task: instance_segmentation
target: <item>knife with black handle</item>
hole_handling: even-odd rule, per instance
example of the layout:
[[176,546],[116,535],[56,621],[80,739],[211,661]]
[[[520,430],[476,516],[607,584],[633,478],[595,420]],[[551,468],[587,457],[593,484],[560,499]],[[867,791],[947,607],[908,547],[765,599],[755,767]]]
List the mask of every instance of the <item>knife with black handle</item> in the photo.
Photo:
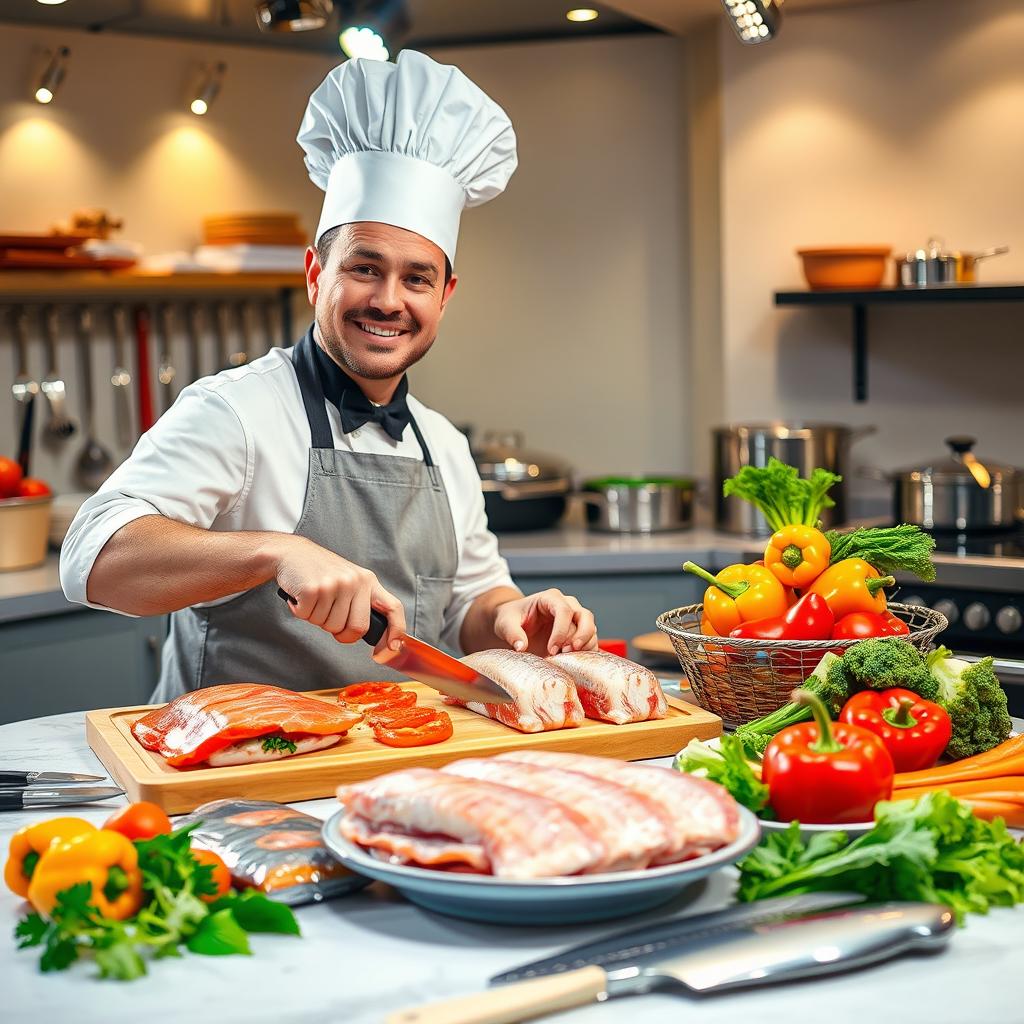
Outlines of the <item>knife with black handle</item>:
[[60,772],[34,771],[0,770],[0,786],[17,786],[43,784],[55,784],[89,782],[102,782],[105,777],[87,774]]
[[16,788],[6,787],[0,788],[0,811],[21,810],[28,810],[40,807],[73,805],[105,800],[124,795],[124,791],[115,787],[71,786],[57,788],[42,786],[31,786],[24,788]]

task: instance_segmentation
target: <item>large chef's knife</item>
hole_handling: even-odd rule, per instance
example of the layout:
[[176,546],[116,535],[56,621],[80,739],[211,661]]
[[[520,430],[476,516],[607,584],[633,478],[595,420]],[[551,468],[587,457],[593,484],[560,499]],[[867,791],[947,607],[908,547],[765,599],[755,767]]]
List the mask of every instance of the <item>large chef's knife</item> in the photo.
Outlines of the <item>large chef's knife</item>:
[[23,788],[0,788],[0,811],[9,810],[26,810],[38,807],[82,804],[111,798],[124,795],[124,791],[113,786],[100,787],[96,786],[70,785],[65,787],[30,786]]
[[87,774],[50,771],[0,770],[0,786],[51,784],[89,782],[101,782],[106,777]]
[[[503,704],[514,703],[514,698],[497,683],[437,648],[408,634],[402,634],[400,650],[394,651],[387,648],[373,655],[374,661],[420,682],[442,693],[460,700],[482,703]],[[369,629],[362,639],[372,647],[377,645],[387,629],[388,621],[386,616],[371,608]],[[287,602],[294,604],[296,599],[278,587],[278,595]]]
[[729,918],[743,907],[695,918],[681,918],[667,924],[637,930],[571,949],[561,955],[527,965],[492,979],[497,986],[484,992],[393,1014],[387,1024],[509,1024],[596,1001],[662,989],[702,994],[841,971],[882,961],[902,952],[939,950],[953,934],[954,918],[950,908],[926,903],[891,902],[807,910],[780,910],[777,905],[761,916]]

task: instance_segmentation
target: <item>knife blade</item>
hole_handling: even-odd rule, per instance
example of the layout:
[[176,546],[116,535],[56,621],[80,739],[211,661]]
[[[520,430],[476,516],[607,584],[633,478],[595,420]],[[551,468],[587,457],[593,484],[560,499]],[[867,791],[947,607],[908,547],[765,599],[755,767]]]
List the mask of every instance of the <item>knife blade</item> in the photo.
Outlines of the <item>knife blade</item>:
[[[388,648],[373,655],[373,660],[422,683],[441,693],[464,701],[499,704],[515,703],[515,699],[499,684],[437,648],[408,634],[402,634],[400,650],[394,652]],[[386,616],[371,608],[369,629],[361,639],[372,647],[377,645],[387,629],[388,621]],[[296,604],[295,598],[279,587],[277,595],[290,604]]]
[[[703,994],[842,971],[886,960],[904,951],[938,951],[949,941],[955,925],[952,910],[936,904],[891,902],[773,913],[762,919],[712,923],[718,915],[701,915],[705,923],[678,941],[650,949],[645,942],[635,942],[642,928],[620,935],[619,957],[606,967],[578,954],[589,949],[587,945],[497,977],[501,979],[521,976],[528,979],[497,985],[484,992],[400,1012],[389,1018],[388,1024],[507,1024],[596,1001],[664,989]],[[660,927],[681,926],[685,918]],[[547,969],[543,966],[557,960],[560,966]]]
[[38,807],[80,804],[109,799],[124,795],[124,791],[115,787],[79,786],[57,787],[0,788],[0,810],[26,810]]
[[0,770],[0,786],[10,786],[58,783],[100,782],[106,777],[80,773],[34,771]]

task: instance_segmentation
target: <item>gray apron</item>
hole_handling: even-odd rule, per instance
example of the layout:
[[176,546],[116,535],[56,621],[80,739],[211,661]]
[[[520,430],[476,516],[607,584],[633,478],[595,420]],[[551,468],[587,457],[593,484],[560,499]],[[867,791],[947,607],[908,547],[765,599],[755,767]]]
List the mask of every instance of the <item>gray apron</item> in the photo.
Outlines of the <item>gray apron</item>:
[[[383,587],[402,601],[410,633],[432,644],[439,645],[444,611],[450,599],[458,561],[453,519],[443,481],[414,418],[410,422],[424,459],[350,452],[335,450],[322,386],[314,361],[312,327],[294,349],[293,362],[310,428],[311,442],[304,508],[294,533],[375,572]],[[322,629],[294,617],[278,593],[273,579],[224,603],[208,607],[192,607],[173,613],[163,652],[161,677],[152,702],[163,702],[200,687],[238,681],[268,683],[300,691],[341,686],[360,680],[401,678],[371,660],[372,647],[361,641],[343,645]]]

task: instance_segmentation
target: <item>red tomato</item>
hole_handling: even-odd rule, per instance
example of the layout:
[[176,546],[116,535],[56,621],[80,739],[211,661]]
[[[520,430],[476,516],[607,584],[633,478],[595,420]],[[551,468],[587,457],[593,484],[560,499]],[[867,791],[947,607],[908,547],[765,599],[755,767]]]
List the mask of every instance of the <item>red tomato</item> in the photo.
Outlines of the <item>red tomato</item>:
[[16,497],[39,497],[48,496],[52,494],[50,487],[46,483],[39,479],[26,477],[21,480],[16,493]]
[[17,496],[18,489],[22,479],[22,471],[20,465],[15,461],[9,458],[0,456],[0,499]]
[[159,834],[165,834],[172,831],[171,821],[162,809],[153,803],[143,801],[132,804],[111,815],[103,825],[104,829],[118,832],[132,840],[147,839]]
[[192,847],[190,851],[195,859],[202,865],[211,865],[213,869],[212,876],[217,891],[212,894],[203,894],[199,897],[205,902],[214,902],[227,894],[231,888],[231,875],[224,861],[213,851]]

